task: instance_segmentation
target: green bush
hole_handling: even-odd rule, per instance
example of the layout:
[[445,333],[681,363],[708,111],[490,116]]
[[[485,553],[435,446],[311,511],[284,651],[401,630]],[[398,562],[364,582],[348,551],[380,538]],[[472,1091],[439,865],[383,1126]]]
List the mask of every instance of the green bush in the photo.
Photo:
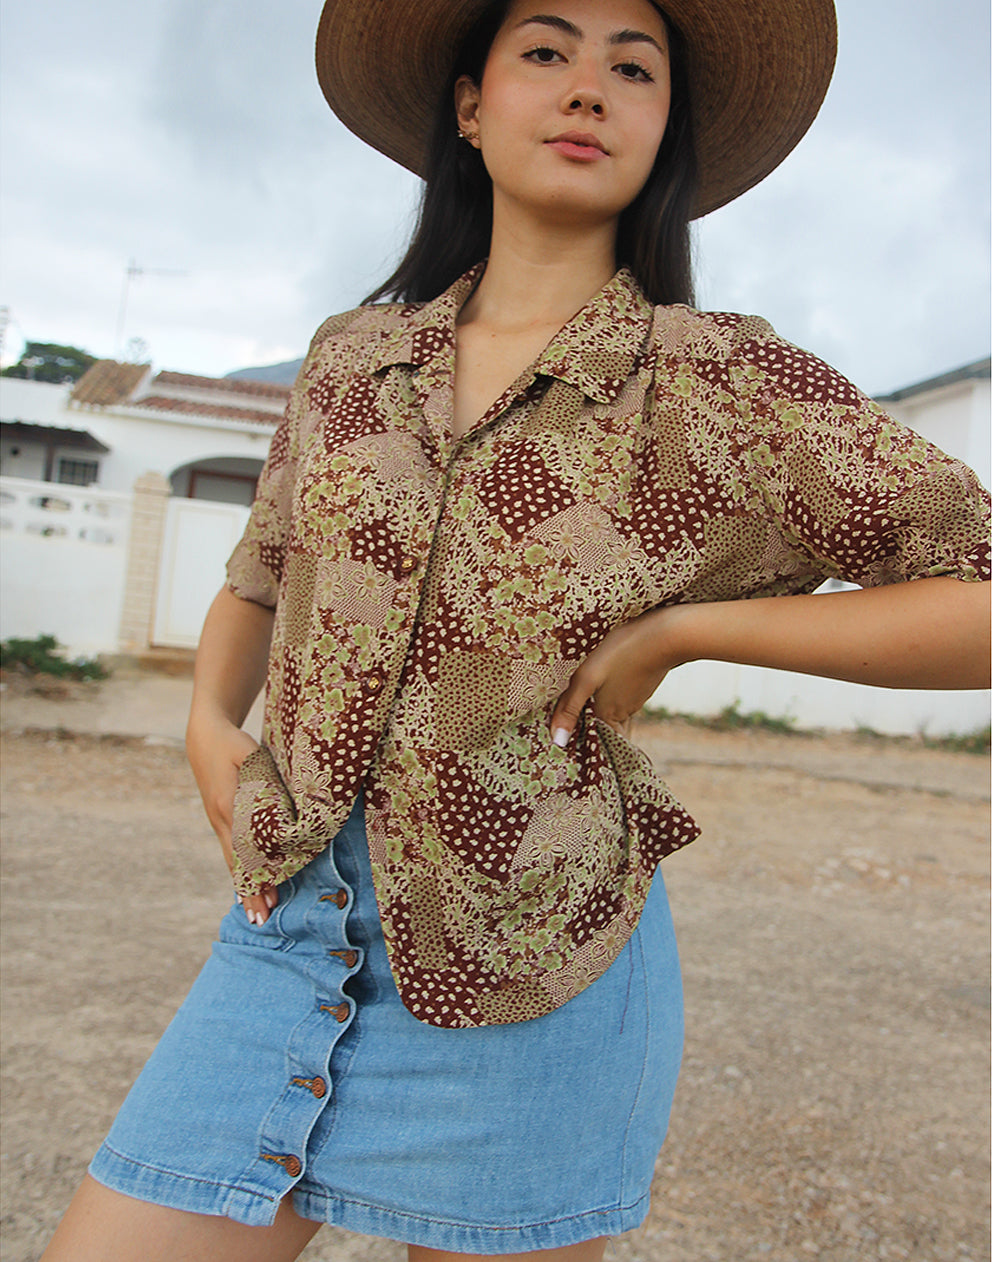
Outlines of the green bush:
[[813,734],[808,731],[797,728],[795,719],[789,716],[781,717],[771,716],[762,711],[741,712],[737,703],[724,707],[717,715],[697,715],[669,711],[663,707],[646,706],[642,712],[648,719],[674,719],[713,731],[755,730],[803,737]]
[[63,649],[53,635],[41,635],[33,639],[11,638],[0,643],[0,669],[19,669],[32,673],[79,680],[104,679],[109,673],[97,659],[78,658],[68,662],[63,655]]

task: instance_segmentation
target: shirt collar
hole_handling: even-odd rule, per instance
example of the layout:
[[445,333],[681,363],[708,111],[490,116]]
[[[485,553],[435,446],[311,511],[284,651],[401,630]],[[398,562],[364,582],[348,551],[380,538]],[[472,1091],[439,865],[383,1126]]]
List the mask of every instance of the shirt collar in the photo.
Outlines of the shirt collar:
[[[534,374],[549,376],[570,383],[598,402],[610,403],[620,395],[637,359],[647,345],[654,311],[629,270],[625,266],[563,327],[534,363]],[[455,348],[455,319],[483,273],[485,264],[479,262],[436,299],[422,305],[398,308],[396,320],[372,354],[372,371],[402,363],[423,367]],[[615,330],[626,327],[630,335],[615,337]]]

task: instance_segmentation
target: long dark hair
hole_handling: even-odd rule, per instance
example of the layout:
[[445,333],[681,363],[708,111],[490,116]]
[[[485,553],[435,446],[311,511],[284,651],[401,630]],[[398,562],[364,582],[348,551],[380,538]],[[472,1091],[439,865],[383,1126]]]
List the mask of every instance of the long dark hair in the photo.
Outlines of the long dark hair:
[[[454,117],[454,85],[462,74],[480,84],[488,55],[504,19],[510,0],[497,0],[482,15],[461,46],[437,106],[428,143],[424,190],[418,221],[410,246],[395,272],[365,300],[366,304],[390,298],[405,302],[427,302],[444,292],[458,277],[488,254],[492,231],[492,184],[479,152],[458,137]],[[651,174],[635,200],[620,215],[616,246],[616,264],[629,267],[651,304],[693,303],[690,223],[698,180],[683,36],[660,9],[668,31],[672,98],[668,122]]]

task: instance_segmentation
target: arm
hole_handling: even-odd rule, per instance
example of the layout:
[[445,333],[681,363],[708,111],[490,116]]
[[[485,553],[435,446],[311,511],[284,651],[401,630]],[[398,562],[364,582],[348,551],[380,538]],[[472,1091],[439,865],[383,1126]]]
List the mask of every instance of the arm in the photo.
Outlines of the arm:
[[[258,745],[241,727],[265,681],[273,621],[273,610],[236,596],[225,586],[214,600],[206,618],[196,658],[193,697],[186,735],[186,751],[210,822],[219,839],[228,867],[232,868],[231,831],[234,798],[240,764]],[[247,914],[264,922],[278,898],[271,887],[256,897],[243,899]]]
[[689,661],[707,659],[775,668],[894,688],[980,688],[989,686],[989,583],[965,583],[945,576],[856,591],[673,606],[652,611],[610,632],[577,669],[551,716],[551,728],[560,742],[572,732],[583,705],[594,696],[597,716],[616,726],[626,721],[647,701],[671,668]]

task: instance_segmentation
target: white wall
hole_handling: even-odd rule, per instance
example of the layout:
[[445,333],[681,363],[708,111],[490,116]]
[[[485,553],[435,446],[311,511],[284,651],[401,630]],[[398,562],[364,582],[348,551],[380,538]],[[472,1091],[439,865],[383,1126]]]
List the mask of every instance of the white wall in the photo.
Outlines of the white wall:
[[981,691],[943,691],[886,689],[721,662],[695,662],[675,669],[652,697],[652,705],[676,713],[717,716],[723,708],[734,707],[743,714],[762,713],[775,718],[792,720],[798,728],[823,728],[841,730],[864,728],[891,735],[959,735],[973,732],[989,724],[990,693]]
[[0,377],[0,419],[6,422],[20,421],[25,423],[78,428],[66,425],[65,418],[68,398],[73,388],[72,384],[60,385],[10,377]]
[[264,462],[274,429],[262,425],[208,424],[172,418],[164,413],[158,416],[134,410],[130,413],[94,409],[72,408],[67,415],[73,428],[86,429],[111,449],[101,460],[100,487],[107,490],[130,491],[138,477],[153,469],[167,477],[182,466],[206,460],[234,457]]
[[[86,430],[86,425],[73,425],[66,407],[72,385],[57,385],[15,378],[0,377],[0,419],[4,422]],[[38,480],[45,476],[45,448],[43,444],[0,437],[0,476],[13,476]],[[58,448],[56,452],[56,466],[59,456],[69,459],[99,459],[99,456],[81,451],[77,448]]]
[[67,649],[70,657],[116,651],[119,641],[132,496],[108,493],[16,478],[0,478],[0,639],[33,637],[52,633]]

